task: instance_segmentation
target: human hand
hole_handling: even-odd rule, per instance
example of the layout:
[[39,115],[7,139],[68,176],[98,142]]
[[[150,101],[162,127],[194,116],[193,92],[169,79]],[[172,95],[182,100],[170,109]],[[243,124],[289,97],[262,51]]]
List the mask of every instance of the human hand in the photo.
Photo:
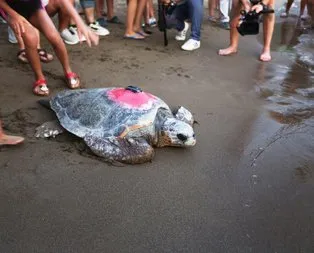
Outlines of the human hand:
[[260,13],[264,8],[264,6],[260,3],[253,5],[251,9],[251,11],[255,11],[256,13]]
[[25,26],[31,26],[31,24],[22,16],[18,14],[14,14],[16,15],[9,16],[9,24],[12,29],[16,35],[17,37],[21,37],[24,32],[25,34]]
[[77,26],[78,35],[81,42],[84,35],[86,41],[89,46],[90,47],[91,47],[93,43],[93,45],[97,46],[99,42],[99,36],[90,30],[86,25],[82,24],[82,25],[78,23]]
[[169,5],[171,1],[172,0],[161,0],[161,2],[165,5]]

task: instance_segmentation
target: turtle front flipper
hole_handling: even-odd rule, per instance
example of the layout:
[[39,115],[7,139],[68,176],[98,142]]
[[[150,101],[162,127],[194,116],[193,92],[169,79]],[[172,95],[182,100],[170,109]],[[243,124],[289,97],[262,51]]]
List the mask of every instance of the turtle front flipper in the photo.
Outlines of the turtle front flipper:
[[46,122],[40,126],[36,128],[35,137],[39,138],[43,138],[54,137],[64,132],[65,131],[63,127],[61,126],[57,120],[52,121]]
[[180,106],[178,110],[174,114],[175,118],[177,118],[177,119],[187,123],[192,126],[195,122],[194,118],[191,112],[182,106]]
[[111,162],[118,162],[130,164],[138,164],[152,161],[154,154],[154,150],[150,144],[143,138],[124,138],[112,137],[102,138],[91,136],[86,136],[84,139],[85,142],[94,153],[100,157],[104,157],[106,161]]

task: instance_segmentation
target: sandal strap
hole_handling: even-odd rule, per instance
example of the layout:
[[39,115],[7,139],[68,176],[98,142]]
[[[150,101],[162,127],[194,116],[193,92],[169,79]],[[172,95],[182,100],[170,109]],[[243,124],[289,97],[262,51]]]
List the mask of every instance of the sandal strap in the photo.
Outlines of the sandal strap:
[[69,79],[74,78],[78,78],[78,75],[76,73],[72,72],[68,72],[67,74],[66,72],[66,78]]
[[47,86],[47,83],[45,79],[41,79],[37,80],[35,83],[34,81],[33,88],[35,88],[39,86],[45,86],[43,85]]
[[44,49],[41,48],[37,49],[38,53],[43,56],[46,57],[48,56],[48,52]]
[[18,51],[17,55],[18,57],[24,53],[26,53],[26,50],[24,49],[22,49]]

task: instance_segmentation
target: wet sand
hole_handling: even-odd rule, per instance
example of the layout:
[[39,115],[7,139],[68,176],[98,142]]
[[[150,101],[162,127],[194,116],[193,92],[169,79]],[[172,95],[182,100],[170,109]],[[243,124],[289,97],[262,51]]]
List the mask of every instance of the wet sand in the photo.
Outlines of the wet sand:
[[[114,167],[102,162],[90,153],[80,139],[67,134],[48,140],[39,140],[34,137],[34,129],[42,123],[53,118],[53,114],[35,103],[39,98],[32,95],[31,86],[33,79],[29,66],[17,63],[15,56],[15,47],[7,43],[3,24],[0,30],[0,62],[1,66],[0,111],[7,132],[24,135],[27,141],[20,147],[0,148],[0,253],[25,252],[190,252],[310,252],[314,249],[313,236],[313,175],[314,163],[313,120],[311,116],[287,123],[274,118],[269,107],[273,105],[261,91],[267,88],[275,95],[276,88],[270,85],[280,66],[292,58],[280,52],[273,52],[273,63],[262,63],[257,60],[261,47],[255,36],[242,38],[239,53],[231,57],[219,57],[216,53],[218,49],[227,45],[229,32],[215,28],[204,22],[201,48],[194,52],[182,52],[178,43],[171,39],[168,48],[163,47],[162,35],[156,30],[151,38],[146,41],[127,41],[120,38],[123,30],[118,24],[110,26],[111,35],[103,39],[98,47],[90,49],[85,45],[68,47],[74,69],[80,73],[85,88],[136,85],[162,98],[171,106],[183,105],[190,109],[199,123],[195,128],[198,143],[194,148],[185,150],[170,148],[158,149],[152,163],[135,166]],[[65,88],[59,63],[55,61],[43,67],[53,94]],[[170,30],[169,39],[176,33]],[[294,74],[296,79],[304,74]]]

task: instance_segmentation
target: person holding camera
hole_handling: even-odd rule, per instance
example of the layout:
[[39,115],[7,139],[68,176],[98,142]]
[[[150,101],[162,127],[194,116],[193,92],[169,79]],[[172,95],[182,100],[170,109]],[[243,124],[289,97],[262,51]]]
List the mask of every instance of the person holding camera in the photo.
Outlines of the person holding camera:
[[[190,37],[181,47],[182,50],[189,51],[197,50],[200,46],[201,30],[202,21],[203,17],[203,0],[177,0],[174,2],[176,6],[173,14],[176,20],[176,28],[178,32],[175,38],[178,41],[185,41],[187,32],[190,26],[186,21],[187,19],[191,19],[191,32]],[[169,0],[161,0],[166,5],[168,5],[172,2]]]
[[[240,13],[243,8],[246,12],[251,11],[257,14],[265,10],[265,9],[269,9],[269,10],[274,8],[274,0],[263,0],[258,2],[258,3],[247,6],[247,2],[244,0],[235,0],[232,9],[232,18],[230,26],[231,27],[230,32],[230,44],[227,48],[219,50],[218,54],[222,56],[227,56],[232,54],[237,53],[239,38],[239,34],[237,28],[239,26],[239,22],[241,15]],[[267,62],[271,60],[270,47],[274,28],[275,20],[275,14],[271,13],[264,14],[263,23],[264,43],[262,51],[259,58],[262,62]]]

